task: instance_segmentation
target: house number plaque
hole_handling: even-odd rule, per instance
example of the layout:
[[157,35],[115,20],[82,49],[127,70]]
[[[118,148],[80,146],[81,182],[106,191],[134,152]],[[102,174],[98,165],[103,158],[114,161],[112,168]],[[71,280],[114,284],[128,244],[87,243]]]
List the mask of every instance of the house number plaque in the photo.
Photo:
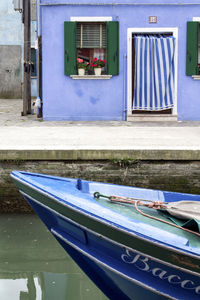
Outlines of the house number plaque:
[[149,16],[149,23],[157,23],[157,19],[158,21],[157,17],[158,16]]

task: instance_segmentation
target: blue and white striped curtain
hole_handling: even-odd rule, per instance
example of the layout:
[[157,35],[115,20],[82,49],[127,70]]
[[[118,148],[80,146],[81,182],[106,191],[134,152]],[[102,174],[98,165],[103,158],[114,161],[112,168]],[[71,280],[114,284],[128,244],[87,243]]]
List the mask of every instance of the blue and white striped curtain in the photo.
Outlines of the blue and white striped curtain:
[[143,110],[152,111],[168,109],[173,107],[174,91],[174,77],[175,39],[174,37],[142,36],[134,36],[135,46],[135,79],[133,101],[133,110]]

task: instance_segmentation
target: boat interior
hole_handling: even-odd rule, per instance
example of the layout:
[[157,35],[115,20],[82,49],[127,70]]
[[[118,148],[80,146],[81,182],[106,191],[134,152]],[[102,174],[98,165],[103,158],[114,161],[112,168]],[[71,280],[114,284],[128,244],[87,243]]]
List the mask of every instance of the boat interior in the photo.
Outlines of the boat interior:
[[[135,233],[143,237],[163,243],[196,255],[200,255],[200,245],[199,241],[200,233],[200,220],[198,220],[200,208],[200,195],[177,193],[165,191],[130,187],[104,183],[100,183],[77,179],[65,178],[43,175],[28,173],[29,174],[21,172],[20,177],[29,184],[57,199],[65,204],[70,205],[91,215],[116,225],[122,229]],[[176,211],[190,210],[190,206],[193,205],[197,212],[197,215],[191,214],[191,217],[181,218],[174,215],[170,214],[166,208],[169,205],[175,203]],[[188,202],[189,206],[183,208],[176,206],[177,202],[184,203]],[[128,200],[125,202],[113,201],[111,196],[115,196],[117,199]]]

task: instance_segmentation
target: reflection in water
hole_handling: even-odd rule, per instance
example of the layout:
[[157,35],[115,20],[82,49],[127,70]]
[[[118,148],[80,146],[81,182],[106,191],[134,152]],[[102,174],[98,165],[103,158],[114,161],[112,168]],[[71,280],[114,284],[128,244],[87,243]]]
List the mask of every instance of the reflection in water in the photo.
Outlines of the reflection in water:
[[94,300],[104,300],[108,299],[102,293],[79,268],[65,252],[41,222],[35,215],[5,215],[0,215],[0,234],[1,238],[0,257],[0,299],[7,300]]

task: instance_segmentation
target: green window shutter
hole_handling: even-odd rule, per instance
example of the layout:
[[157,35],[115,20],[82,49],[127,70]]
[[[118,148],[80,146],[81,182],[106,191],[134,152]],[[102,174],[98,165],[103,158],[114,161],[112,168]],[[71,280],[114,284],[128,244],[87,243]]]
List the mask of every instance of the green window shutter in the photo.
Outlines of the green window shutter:
[[65,75],[73,75],[77,74],[76,65],[76,58],[77,60],[76,53],[76,22],[64,22],[64,57],[65,71]]
[[119,22],[115,21],[110,21],[108,22],[107,23],[107,59],[106,57],[107,63],[107,74],[112,75],[118,75],[119,73]]
[[199,23],[197,22],[187,22],[187,46],[186,65],[186,75],[190,76],[193,75],[198,75],[198,41]]

